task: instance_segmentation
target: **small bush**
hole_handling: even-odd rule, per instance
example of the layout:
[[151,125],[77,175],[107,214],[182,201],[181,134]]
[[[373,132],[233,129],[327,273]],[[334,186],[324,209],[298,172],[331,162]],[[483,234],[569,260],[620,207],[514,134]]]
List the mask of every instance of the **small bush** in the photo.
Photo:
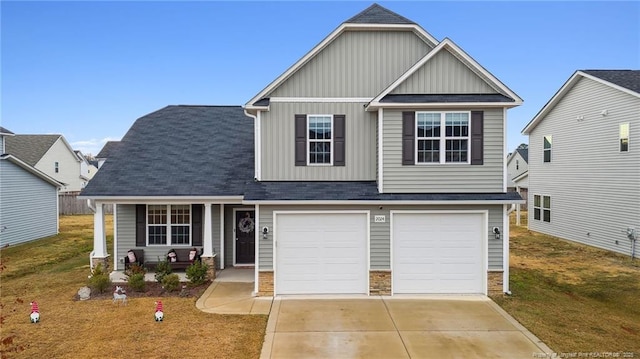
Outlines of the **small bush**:
[[146,274],[146,271],[144,267],[136,263],[130,265],[129,266],[126,270],[125,268],[124,274],[129,277],[130,277],[135,274]]
[[155,270],[155,278],[157,282],[162,283],[163,283],[163,281],[164,277],[172,273],[172,270],[169,262],[165,259],[160,260],[160,257],[159,260]]
[[146,284],[145,280],[144,275],[143,273],[136,273],[129,276],[128,281],[129,287],[133,290],[137,292],[142,292],[145,290]]
[[112,283],[110,279],[109,274],[105,272],[101,264],[98,264],[94,269],[92,274],[89,278],[88,282],[88,286],[93,290],[102,294],[112,287]]
[[168,274],[163,277],[162,282],[161,282],[164,289],[170,292],[172,292],[178,289],[180,285],[179,278],[178,274]]
[[201,261],[196,261],[188,267],[187,266],[186,272],[186,276],[189,280],[191,284],[195,286],[200,285],[206,282],[207,276],[208,266]]

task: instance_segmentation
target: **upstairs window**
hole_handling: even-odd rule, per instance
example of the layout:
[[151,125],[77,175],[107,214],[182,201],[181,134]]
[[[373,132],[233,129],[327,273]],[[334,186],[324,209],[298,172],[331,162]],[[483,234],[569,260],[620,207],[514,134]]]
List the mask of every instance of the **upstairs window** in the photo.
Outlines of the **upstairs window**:
[[59,162],[54,162],[54,171],[55,173],[59,173]]
[[308,164],[312,165],[319,164],[332,165],[332,134],[333,120],[331,115],[308,115]]
[[544,138],[543,151],[543,162],[548,163],[546,162],[551,162],[552,139],[552,136],[545,136]]
[[519,160],[516,160],[516,170],[519,170]]
[[191,205],[147,205],[147,223],[148,245],[190,245],[191,229]]
[[470,121],[470,112],[416,112],[416,163],[469,163]]
[[628,152],[629,150],[629,123],[623,123],[625,124],[620,124],[619,128],[620,152]]

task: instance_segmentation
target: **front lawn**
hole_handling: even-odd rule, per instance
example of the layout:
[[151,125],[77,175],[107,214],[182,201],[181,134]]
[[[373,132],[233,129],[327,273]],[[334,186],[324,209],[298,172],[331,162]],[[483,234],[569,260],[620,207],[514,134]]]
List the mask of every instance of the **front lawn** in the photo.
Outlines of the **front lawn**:
[[[195,307],[196,298],[165,297],[161,298],[129,298],[127,306],[115,304],[110,300],[73,301],[78,289],[86,284],[89,271],[89,253],[92,248],[93,216],[62,216],[59,235],[27,244],[5,248],[0,251],[1,266],[0,281],[1,289],[0,312],[0,349],[1,357],[66,358],[231,358],[259,358],[265,332],[267,316],[220,315],[203,313]],[[38,301],[42,321],[36,325],[29,322],[30,307],[29,301]],[[154,322],[154,301],[159,299],[164,303],[165,322]],[[112,228],[110,215],[106,228]],[[109,243],[113,239],[109,232]]]
[[633,357],[640,358],[640,260],[631,261],[629,257],[537,233],[511,224],[510,286],[513,296],[498,296],[491,298],[513,316],[557,353],[579,353],[588,353],[624,357],[625,353],[634,353]]

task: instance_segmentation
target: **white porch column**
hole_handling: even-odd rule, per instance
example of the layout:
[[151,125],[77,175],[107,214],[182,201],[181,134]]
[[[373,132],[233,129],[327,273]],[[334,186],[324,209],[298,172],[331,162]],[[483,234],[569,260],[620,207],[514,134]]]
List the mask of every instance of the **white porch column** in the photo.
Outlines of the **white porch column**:
[[203,246],[203,250],[202,257],[213,257],[213,249],[212,226],[212,203],[204,203],[204,231]]
[[94,251],[93,258],[104,258],[108,257],[106,246],[105,220],[102,202],[95,202],[95,208],[96,206],[94,217]]

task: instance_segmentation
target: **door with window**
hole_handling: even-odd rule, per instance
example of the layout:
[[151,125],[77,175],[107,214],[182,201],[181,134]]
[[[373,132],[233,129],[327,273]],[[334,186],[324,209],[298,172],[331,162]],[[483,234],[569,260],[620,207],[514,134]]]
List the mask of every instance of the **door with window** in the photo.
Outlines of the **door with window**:
[[255,211],[251,210],[237,210],[235,213],[235,264],[255,264]]

